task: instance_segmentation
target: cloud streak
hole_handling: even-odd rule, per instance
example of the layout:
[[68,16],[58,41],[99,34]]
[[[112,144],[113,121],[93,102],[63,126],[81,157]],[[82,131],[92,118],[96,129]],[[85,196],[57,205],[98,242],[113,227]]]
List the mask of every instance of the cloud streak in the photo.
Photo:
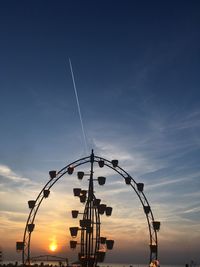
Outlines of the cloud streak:
[[0,165],[0,176],[2,176],[4,178],[16,183],[22,183],[31,184],[35,184],[30,180],[31,179],[25,178],[15,173],[9,166],[5,165]]

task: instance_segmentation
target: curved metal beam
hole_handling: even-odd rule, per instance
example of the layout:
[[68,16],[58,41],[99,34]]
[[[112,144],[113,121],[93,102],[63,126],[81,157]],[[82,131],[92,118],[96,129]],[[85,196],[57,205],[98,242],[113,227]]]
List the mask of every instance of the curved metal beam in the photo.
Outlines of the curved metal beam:
[[[77,160],[69,164],[63,168],[59,171],[57,173],[56,177],[49,180],[42,189],[36,198],[34,207],[30,211],[26,224],[24,232],[23,241],[24,246],[22,252],[22,260],[23,264],[27,264],[30,265],[30,249],[31,237],[32,231],[29,231],[29,225],[34,225],[35,218],[37,214],[39,208],[44,198],[44,190],[50,190],[52,186],[68,172],[68,168],[72,166],[75,168],[79,166],[90,162],[90,156],[88,156]],[[137,195],[145,211],[145,207],[150,207],[148,200],[147,199],[143,191],[138,190],[137,183],[134,178],[133,178],[122,168],[118,165],[114,167],[112,162],[102,157],[94,156],[94,162],[98,163],[100,160],[104,160],[104,165],[110,168],[116,172],[126,180],[127,176],[131,179],[130,185]],[[157,231],[153,225],[154,221],[154,217],[151,208],[150,208],[149,213],[145,212],[146,217],[148,225],[150,242],[150,262],[155,259],[157,259],[158,253],[158,244]]]

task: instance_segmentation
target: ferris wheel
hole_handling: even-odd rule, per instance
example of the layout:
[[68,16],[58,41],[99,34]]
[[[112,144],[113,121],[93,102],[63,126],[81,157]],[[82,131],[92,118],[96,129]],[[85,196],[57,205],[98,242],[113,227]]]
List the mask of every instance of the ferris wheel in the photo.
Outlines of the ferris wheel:
[[[112,250],[114,245],[114,240],[108,238],[110,237],[101,236],[101,217],[104,213],[107,217],[112,215],[112,208],[101,202],[101,199],[97,198],[94,192],[94,181],[98,181],[99,185],[104,185],[106,181],[106,177],[102,176],[95,178],[94,173],[96,168],[108,167],[118,174],[124,180],[126,185],[130,186],[136,194],[142,205],[148,226],[149,238],[149,247],[150,251],[149,262],[158,259],[158,242],[157,233],[160,228],[160,222],[155,220],[154,219],[153,213],[149,203],[144,193],[144,183],[138,183],[132,178],[130,174],[120,167],[116,159],[110,161],[102,157],[96,156],[92,150],[91,155],[77,160],[69,164],[57,172],[58,171],[53,170],[49,172],[50,179],[42,189],[35,200],[29,200],[28,204],[30,211],[26,224],[22,241],[16,243],[16,249],[22,252],[22,263],[25,265],[30,265],[31,261],[31,237],[35,227],[35,219],[40,206],[43,200],[49,198],[50,190],[54,184],[65,175],[72,175],[77,167],[83,165],[91,165],[87,174],[82,171],[78,171],[77,174],[78,179],[81,180],[88,175],[89,181],[87,191],[80,188],[74,188],[73,191],[74,195],[81,200],[79,201],[85,205],[84,210],[82,213],[77,210],[72,210],[72,217],[76,219],[79,215],[83,215],[77,227],[70,227],[70,233],[73,239],[70,242],[71,249],[75,249],[80,244],[80,251],[78,255],[80,263],[83,267],[96,267],[98,262],[103,262],[106,254],[106,250]],[[75,240],[80,230],[80,243]]]

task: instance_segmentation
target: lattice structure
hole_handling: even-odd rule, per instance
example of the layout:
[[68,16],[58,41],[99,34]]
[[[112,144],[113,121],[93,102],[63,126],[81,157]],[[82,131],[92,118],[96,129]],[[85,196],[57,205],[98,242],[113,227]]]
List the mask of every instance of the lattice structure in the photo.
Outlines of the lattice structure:
[[[101,176],[96,179],[94,177],[94,156],[93,151],[90,157],[91,168],[89,174],[82,172],[78,172],[78,179],[82,180],[84,176],[89,176],[89,183],[88,190],[83,190],[80,188],[74,188],[74,196],[79,197],[81,203],[85,203],[85,206],[83,214],[82,220],[79,221],[81,227],[70,227],[71,236],[75,239],[79,230],[81,231],[81,237],[79,259],[80,262],[83,267],[88,267],[97,266],[97,262],[103,262],[105,257],[106,251],[107,249],[111,250],[114,244],[114,240],[110,240],[105,237],[101,237],[100,233],[100,229],[101,223],[100,218],[104,213],[108,216],[111,216],[112,211],[112,207],[107,207],[107,205],[101,203],[101,199],[97,199],[94,193],[94,181],[96,181],[102,186],[105,184],[106,178]],[[70,248],[75,249],[77,245],[77,241],[71,239],[70,244]],[[79,213],[80,212],[76,210],[72,210],[72,217],[77,218]]]

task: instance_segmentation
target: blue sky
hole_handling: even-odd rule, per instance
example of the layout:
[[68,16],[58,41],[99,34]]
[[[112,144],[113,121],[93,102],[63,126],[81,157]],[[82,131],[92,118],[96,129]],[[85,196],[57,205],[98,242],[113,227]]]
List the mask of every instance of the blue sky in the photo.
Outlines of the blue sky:
[[[22,238],[23,230],[28,213],[26,203],[30,198],[34,198],[48,179],[48,171],[52,169],[60,169],[74,160],[88,154],[93,147],[96,154],[109,159],[118,158],[121,166],[139,181],[145,183],[145,192],[151,204],[156,217],[161,221],[161,230],[159,234],[160,254],[161,262],[168,262],[184,264],[192,259],[199,263],[200,217],[200,169],[199,165],[200,147],[200,93],[199,89],[200,81],[200,36],[199,29],[200,21],[198,1],[96,1],[8,1],[0,2],[0,93],[0,112],[1,130],[0,153],[1,244],[6,258],[17,258],[15,251],[15,241]],[[127,188],[122,189],[120,182],[115,182],[114,177],[107,186],[107,193],[100,190],[106,200],[111,201],[116,211],[112,223],[114,232],[119,239],[118,245],[113,253],[114,257],[118,255],[130,262],[139,262],[141,255],[148,258],[148,248],[142,249],[148,241],[148,233],[146,239],[140,234],[146,227],[146,223],[136,196],[126,194]],[[46,204],[40,217],[42,230],[49,216],[55,216],[55,222],[52,226],[53,235],[65,242],[66,237],[57,231],[56,222],[65,220],[64,209],[61,199],[66,198],[68,211],[76,201],[70,196],[72,192],[71,188],[62,189],[62,184],[55,188],[54,193],[63,209],[57,214],[55,203]],[[87,141],[88,151],[85,151],[79,116],[68,61],[69,56],[72,61]],[[132,227],[133,239],[126,232],[126,227]],[[130,199],[135,203],[136,211],[130,203]],[[107,260],[112,261],[111,253]],[[127,237],[129,246],[125,241]]]

